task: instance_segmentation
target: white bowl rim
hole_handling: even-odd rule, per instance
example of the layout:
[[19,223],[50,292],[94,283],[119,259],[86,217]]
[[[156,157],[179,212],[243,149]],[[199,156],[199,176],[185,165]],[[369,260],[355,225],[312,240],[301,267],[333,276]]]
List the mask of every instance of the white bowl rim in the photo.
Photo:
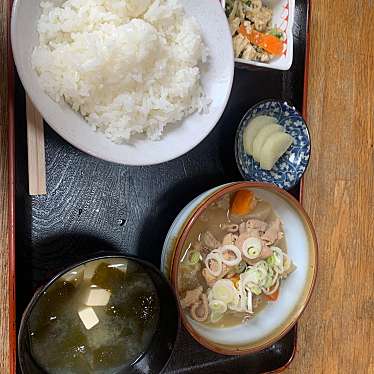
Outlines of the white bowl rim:
[[223,344],[212,341],[202,336],[191,326],[182,309],[180,312],[183,324],[194,339],[207,348],[214,352],[226,355],[241,355],[256,352],[265,348],[273,344],[287,334],[290,330],[297,322],[302,315],[310,301],[315,286],[318,269],[318,244],[316,234],[312,223],[309,216],[305,211],[300,202],[288,192],[274,185],[268,183],[243,181],[232,183],[228,185],[224,185],[218,190],[213,191],[199,206],[195,208],[194,213],[189,218],[188,222],[185,223],[183,229],[179,234],[173,257],[171,274],[170,276],[174,290],[178,272],[176,271],[175,260],[178,256],[177,249],[183,241],[183,237],[194,224],[195,220],[206,207],[213,201],[227,193],[242,188],[257,188],[264,189],[276,194],[281,195],[282,199],[288,200],[288,204],[296,206],[299,213],[307,227],[310,235],[311,258],[312,262],[311,268],[313,269],[312,273],[308,276],[309,280],[306,285],[306,292],[301,304],[292,311],[288,318],[284,328],[276,335],[265,337],[261,341],[252,343],[243,347]]
[[[211,122],[212,124],[205,133],[194,142],[189,145],[188,150],[181,150],[170,156],[158,158],[155,156],[156,160],[142,161],[128,161],[124,162],[121,158],[111,156],[109,152],[104,152],[99,155],[90,147],[88,147],[77,139],[60,132],[59,128],[56,124],[52,114],[48,114],[42,109],[48,105],[43,105],[41,101],[34,99],[38,97],[36,90],[32,84],[28,84],[22,71],[17,67],[22,65],[18,55],[13,48],[15,44],[17,19],[16,15],[21,2],[26,0],[14,0],[13,2],[11,16],[10,37],[13,57],[18,74],[24,88],[30,99],[38,111],[42,114],[44,119],[51,128],[61,137],[70,144],[91,156],[110,162],[131,166],[145,166],[161,164],[178,158],[189,152],[206,139],[206,138],[213,130],[218,123],[226,107],[231,94],[234,77],[235,62],[233,58],[228,68],[230,72],[230,80],[229,80],[221,108],[217,111]],[[217,3],[222,12],[223,17],[227,20],[224,10],[217,1]],[[229,31],[228,22],[227,27]]]

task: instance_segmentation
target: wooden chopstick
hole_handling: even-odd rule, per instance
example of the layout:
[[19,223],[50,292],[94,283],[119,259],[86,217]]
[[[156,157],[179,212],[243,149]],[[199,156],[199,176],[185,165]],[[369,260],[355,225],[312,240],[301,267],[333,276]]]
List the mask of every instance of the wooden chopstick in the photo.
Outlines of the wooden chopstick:
[[27,130],[28,161],[29,195],[46,195],[46,174],[45,159],[44,136],[44,132],[43,119],[41,115],[35,107],[29,97],[26,95]]

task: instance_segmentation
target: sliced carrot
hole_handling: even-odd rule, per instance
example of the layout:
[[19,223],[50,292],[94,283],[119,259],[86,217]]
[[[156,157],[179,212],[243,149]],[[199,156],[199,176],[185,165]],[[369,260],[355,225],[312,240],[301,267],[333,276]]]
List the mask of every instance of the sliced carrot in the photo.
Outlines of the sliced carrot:
[[229,279],[233,282],[234,282],[240,279],[240,278],[239,274],[234,273],[236,274],[229,275]]
[[283,53],[283,41],[273,35],[263,33],[253,30],[250,32],[248,32],[242,23],[239,28],[239,33],[245,37],[253,44],[262,48],[267,52],[274,56],[281,56]]
[[235,287],[239,286],[238,285],[239,279],[240,281],[240,276],[237,274],[234,275],[230,277],[230,281],[232,281],[233,282]]
[[240,191],[236,192],[232,201],[231,206],[230,212],[235,215],[245,215],[251,212],[254,208],[256,203],[254,193],[248,190],[238,190]]
[[276,301],[278,299],[279,295],[279,287],[275,292],[269,295],[265,295],[265,298],[269,301]]

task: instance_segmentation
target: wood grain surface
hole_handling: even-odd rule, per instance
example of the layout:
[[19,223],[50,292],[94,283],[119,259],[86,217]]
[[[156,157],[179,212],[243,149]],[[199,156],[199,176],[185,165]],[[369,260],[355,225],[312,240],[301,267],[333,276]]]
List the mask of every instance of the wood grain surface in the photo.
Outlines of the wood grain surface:
[[[309,84],[308,116],[313,142],[312,160],[305,180],[304,204],[316,227],[320,248],[319,262],[320,268],[314,295],[299,325],[298,352],[288,372],[295,373],[374,373],[372,349],[374,340],[373,314],[374,310],[373,290],[374,250],[373,210],[374,164],[374,42],[370,36],[374,34],[374,0],[353,1],[345,0],[334,2],[327,0],[314,0],[311,22],[311,54]],[[0,7],[0,210],[0,373],[8,373],[7,270],[7,239],[6,235],[7,219],[6,203],[7,197],[7,178],[6,75],[6,1],[1,1]]]
[[7,31],[6,33],[7,25],[8,8],[7,1],[1,1],[0,4],[0,373],[9,373],[8,324],[9,324],[8,315],[8,250],[7,223],[8,177],[7,158],[8,160],[7,147]]
[[374,373],[373,349],[374,343],[374,231],[372,227],[374,219],[374,40],[368,36],[374,34],[374,23],[366,21],[374,18],[374,1],[366,0],[357,1],[345,0],[336,1],[324,0],[312,0],[310,69],[309,76],[308,116],[312,139],[312,160],[305,179],[304,205],[314,223],[319,241],[319,270],[315,291],[310,304],[300,322],[298,350],[290,369],[291,373]]

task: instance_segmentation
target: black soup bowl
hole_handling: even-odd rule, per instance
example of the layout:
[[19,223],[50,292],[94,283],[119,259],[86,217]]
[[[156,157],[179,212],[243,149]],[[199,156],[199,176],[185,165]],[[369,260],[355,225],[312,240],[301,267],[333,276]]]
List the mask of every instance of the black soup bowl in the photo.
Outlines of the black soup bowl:
[[[18,335],[18,354],[21,371],[25,374],[70,373],[114,373],[123,374],[160,373],[167,364],[174,348],[180,324],[180,318],[174,291],[159,270],[151,264],[136,257],[120,255],[98,257],[78,263],[62,271],[36,292],[23,314]],[[127,300],[120,304],[119,300]],[[135,336],[138,340],[131,340]]]

